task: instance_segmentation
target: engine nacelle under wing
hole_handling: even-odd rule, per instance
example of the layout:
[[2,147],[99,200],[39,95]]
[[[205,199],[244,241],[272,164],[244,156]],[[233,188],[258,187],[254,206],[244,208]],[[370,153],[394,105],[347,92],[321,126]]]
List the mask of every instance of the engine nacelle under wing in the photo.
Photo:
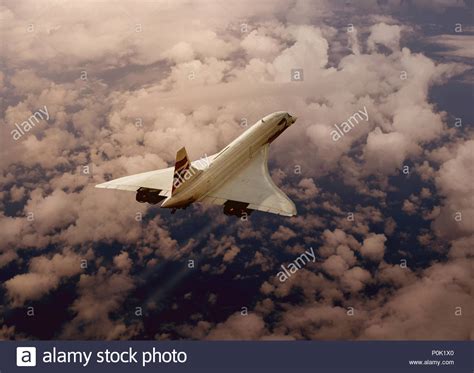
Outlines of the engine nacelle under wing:
[[136,197],[137,202],[143,203],[147,202],[154,205],[167,198],[166,196],[161,196],[159,193],[162,191],[158,189],[153,189],[141,187],[137,190]]

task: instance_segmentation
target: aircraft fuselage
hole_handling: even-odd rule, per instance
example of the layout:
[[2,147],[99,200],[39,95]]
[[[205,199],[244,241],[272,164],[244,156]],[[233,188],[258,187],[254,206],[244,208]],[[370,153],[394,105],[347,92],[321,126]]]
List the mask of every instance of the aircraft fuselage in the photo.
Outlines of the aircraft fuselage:
[[165,199],[160,207],[169,208],[182,208],[196,201],[200,201],[224,184],[227,180],[235,175],[248,164],[254,155],[260,151],[262,147],[276,139],[279,135],[297,120],[286,112],[275,112],[265,117],[257,122],[213,157],[208,166],[194,174],[187,182],[172,195]]

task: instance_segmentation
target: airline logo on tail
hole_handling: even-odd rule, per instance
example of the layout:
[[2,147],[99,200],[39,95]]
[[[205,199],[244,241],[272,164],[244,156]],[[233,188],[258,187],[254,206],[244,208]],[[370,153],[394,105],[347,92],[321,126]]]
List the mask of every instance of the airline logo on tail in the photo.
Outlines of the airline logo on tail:
[[191,179],[200,172],[198,169],[192,166],[187,155],[185,147],[183,147],[177,152],[175,165],[173,177],[172,191],[172,195],[187,181]]

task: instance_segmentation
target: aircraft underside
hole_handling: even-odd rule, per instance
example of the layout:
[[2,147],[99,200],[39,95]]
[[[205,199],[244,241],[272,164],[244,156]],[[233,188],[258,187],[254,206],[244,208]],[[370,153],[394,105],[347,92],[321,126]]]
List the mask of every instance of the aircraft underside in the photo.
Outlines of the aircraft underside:
[[[249,215],[255,210],[248,208],[249,203],[247,203],[236,201],[229,200],[223,204],[223,211],[225,215],[231,216],[235,216],[240,217]],[[137,189],[136,196],[136,201],[142,203],[148,203],[152,205],[155,205],[167,198],[166,196],[161,196],[159,193],[162,191],[158,189],[146,188],[141,188]],[[173,213],[177,209],[184,209],[188,207],[192,202],[187,203],[182,205],[169,207]]]
[[293,202],[274,183],[269,173],[267,165],[269,144],[297,119],[285,112],[276,112],[265,117],[228,146],[220,152],[206,158],[204,162],[195,161],[191,162],[184,147],[178,150],[174,167],[167,168],[124,177],[97,185],[98,188],[117,189],[136,192],[136,201],[153,205],[159,204],[163,208],[171,208],[173,213],[178,209],[184,209],[195,202],[218,205],[223,207],[223,214],[240,217],[249,215],[255,210],[287,216],[296,216],[296,208]]

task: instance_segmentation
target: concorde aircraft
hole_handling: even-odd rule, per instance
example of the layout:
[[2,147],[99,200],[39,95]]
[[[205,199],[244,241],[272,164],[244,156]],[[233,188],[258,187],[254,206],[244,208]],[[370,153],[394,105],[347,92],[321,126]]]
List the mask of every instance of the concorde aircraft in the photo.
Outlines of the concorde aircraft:
[[96,185],[96,188],[116,189],[136,192],[136,201],[143,203],[157,204],[161,202],[160,208],[171,208],[173,213],[178,209],[185,208],[195,202],[209,203],[223,206],[223,210],[226,215],[232,215],[240,217],[247,215],[256,210],[287,216],[296,216],[296,209],[294,204],[274,183],[269,174],[267,165],[269,146],[279,135],[296,121],[295,117],[286,112],[276,112],[266,116],[252,126],[218,153],[196,161],[190,162],[184,147],[177,152],[175,166],[167,168],[124,177]]

